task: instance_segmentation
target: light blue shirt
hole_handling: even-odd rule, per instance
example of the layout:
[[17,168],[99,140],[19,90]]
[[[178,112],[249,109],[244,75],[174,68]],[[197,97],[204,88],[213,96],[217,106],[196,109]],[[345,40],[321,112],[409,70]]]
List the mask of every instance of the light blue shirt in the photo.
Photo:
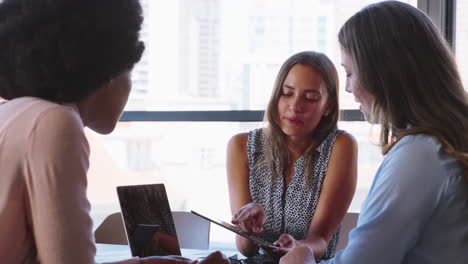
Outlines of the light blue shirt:
[[468,264],[468,183],[464,180],[461,166],[453,159],[444,154],[438,141],[430,137],[422,136],[406,136],[395,145],[388,154],[377,172],[367,198],[363,205],[356,228],[350,232],[348,246],[343,250],[337,253],[335,257],[324,263],[331,264],[349,264],[353,263],[366,264],[395,264],[402,263],[421,264],[444,263],[457,264]]

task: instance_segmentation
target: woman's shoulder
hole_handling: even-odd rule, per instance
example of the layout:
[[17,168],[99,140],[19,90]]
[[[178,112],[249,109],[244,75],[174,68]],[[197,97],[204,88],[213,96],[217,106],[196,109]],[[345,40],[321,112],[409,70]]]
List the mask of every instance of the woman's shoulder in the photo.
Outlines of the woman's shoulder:
[[352,134],[351,134],[344,130],[335,129],[330,132],[327,137],[323,140],[321,144],[318,148],[319,151],[324,149],[327,144],[331,147],[330,152],[332,147],[334,150],[339,149],[357,148],[357,142]]
[[36,129],[44,128],[48,130],[56,128],[57,129],[67,129],[74,128],[83,129],[84,125],[81,118],[78,110],[76,106],[70,105],[63,105],[43,100],[35,101],[34,105],[29,109],[31,114],[35,116],[32,119],[36,121]]
[[239,133],[231,137],[229,144],[233,144],[245,146],[249,144],[253,144],[251,143],[259,140],[263,140],[264,136],[264,133],[262,128],[257,128],[259,129],[255,129],[248,132]]
[[258,138],[262,138],[266,135],[265,134],[264,128],[257,128],[252,130],[247,133],[249,138],[255,139]]
[[228,143],[228,151],[233,152],[231,151],[236,151],[241,152],[244,154],[252,155],[258,151],[262,151],[264,146],[265,136],[262,128],[258,128],[247,132],[237,134],[231,137]]
[[349,160],[350,157],[356,157],[357,155],[358,145],[356,140],[353,135],[345,131],[341,130],[337,134],[334,142],[331,146],[330,150],[330,154],[333,160],[345,164],[341,161],[345,160]]
[[6,111],[11,110],[23,113],[24,115],[28,115],[34,119],[38,119],[52,115],[53,115],[67,119],[69,118],[76,119],[77,117],[81,120],[79,117],[78,110],[71,105],[64,105],[34,97],[21,97],[7,102],[4,104]]
[[348,146],[352,146],[357,145],[357,142],[353,135],[348,132],[344,130],[336,130],[337,135],[336,137],[335,144],[340,145]]
[[408,153],[412,155],[427,154],[431,153],[436,154],[440,151],[441,145],[439,141],[434,137],[426,135],[419,134],[417,135],[408,135],[399,140],[392,148],[389,152],[388,155],[398,154],[403,152]]
[[[408,135],[399,140],[388,153],[384,161],[383,166],[388,169],[394,170],[398,170],[398,174],[402,175],[409,174],[414,176],[410,178],[416,178],[427,183],[432,181],[437,183],[452,178],[448,176],[453,176],[457,177],[462,175],[459,165],[455,159],[449,156],[444,152],[440,143],[435,137],[424,135]],[[401,181],[405,181],[405,179],[401,179]]]
[[[23,112],[15,119],[20,120],[13,130],[17,131],[21,128],[24,128],[23,135],[27,137],[30,144],[32,144],[38,141],[49,142],[53,144],[58,141],[67,142],[67,144],[88,144],[84,132],[84,126],[77,107],[73,105],[63,105],[48,101],[36,98],[25,98],[20,101],[19,107],[24,107]],[[21,120],[28,120],[27,124]]]
[[3,124],[8,125],[10,130],[21,129],[23,133],[39,132],[43,130],[49,131],[58,129],[62,129],[66,130],[70,128],[83,127],[82,121],[77,109],[69,105],[62,105],[37,98],[31,97],[22,97],[5,102],[0,109],[0,113],[2,116]]
[[233,135],[229,141],[228,145],[233,145],[237,146],[246,145],[249,133],[248,132],[245,132],[236,134],[234,136]]

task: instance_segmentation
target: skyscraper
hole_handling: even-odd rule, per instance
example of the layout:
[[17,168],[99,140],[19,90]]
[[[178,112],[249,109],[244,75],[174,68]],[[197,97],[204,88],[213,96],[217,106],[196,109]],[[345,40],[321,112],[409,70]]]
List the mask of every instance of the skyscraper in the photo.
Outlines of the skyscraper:
[[219,96],[219,86],[220,22],[220,0],[193,0],[189,1],[180,1],[180,20],[179,29],[181,42],[179,42],[180,55],[180,73],[186,76],[185,81],[181,86],[181,92],[185,93],[197,100],[197,98],[215,98]]

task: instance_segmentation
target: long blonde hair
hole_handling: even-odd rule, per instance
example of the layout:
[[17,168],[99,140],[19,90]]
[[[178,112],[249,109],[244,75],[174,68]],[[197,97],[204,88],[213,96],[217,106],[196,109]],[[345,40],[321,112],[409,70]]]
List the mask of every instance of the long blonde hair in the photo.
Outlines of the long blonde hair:
[[[352,59],[358,75],[361,87],[374,96],[375,100],[373,108],[377,117],[382,125],[380,143],[384,155],[404,136],[414,134],[426,134],[437,138],[446,154],[458,160],[463,168],[465,177],[468,181],[468,99],[462,84],[454,57],[448,44],[427,16],[419,10],[407,4],[396,1],[387,1],[370,5],[354,15],[344,24],[339,33],[339,41],[343,49]],[[412,125],[411,129],[406,129],[408,125]]]
[[311,135],[306,149],[303,155],[305,160],[305,173],[308,178],[312,170],[312,166],[311,162],[313,151],[318,145],[313,142],[321,142],[332,130],[336,129],[339,116],[339,111],[338,96],[339,86],[338,75],[335,67],[329,58],[325,55],[321,53],[310,51],[306,51],[295,54],[286,60],[280,69],[275,82],[274,87],[265,115],[265,120],[269,126],[265,129],[266,141],[266,148],[265,161],[273,174],[273,178],[277,179],[281,173],[290,163],[290,155],[287,144],[287,139],[280,126],[278,108],[278,103],[281,93],[284,81],[293,65],[299,64],[311,67],[319,72],[324,83],[328,96],[328,101],[331,106],[330,112],[327,116],[323,117]]

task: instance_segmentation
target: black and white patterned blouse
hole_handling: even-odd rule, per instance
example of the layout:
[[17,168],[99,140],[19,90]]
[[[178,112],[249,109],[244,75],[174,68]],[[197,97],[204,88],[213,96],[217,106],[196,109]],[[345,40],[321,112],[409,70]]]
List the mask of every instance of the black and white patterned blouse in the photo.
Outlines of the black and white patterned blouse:
[[[310,179],[306,179],[304,172],[304,156],[297,159],[294,164],[294,173],[290,182],[285,191],[283,200],[284,182],[282,172],[279,180],[274,180],[273,175],[265,160],[265,135],[262,129],[256,129],[248,133],[247,147],[249,168],[249,187],[253,202],[259,203],[264,208],[266,215],[266,220],[262,237],[265,240],[272,242],[276,241],[283,232],[293,236],[297,240],[302,240],[306,238],[312,218],[316,209],[320,195],[322,186],[327,170],[329,159],[337,136],[344,131],[337,129],[331,132],[328,136],[317,148],[312,159],[314,171],[310,175]],[[340,229],[339,227],[330,241],[326,252],[323,258],[329,258],[334,255],[339,237]]]

